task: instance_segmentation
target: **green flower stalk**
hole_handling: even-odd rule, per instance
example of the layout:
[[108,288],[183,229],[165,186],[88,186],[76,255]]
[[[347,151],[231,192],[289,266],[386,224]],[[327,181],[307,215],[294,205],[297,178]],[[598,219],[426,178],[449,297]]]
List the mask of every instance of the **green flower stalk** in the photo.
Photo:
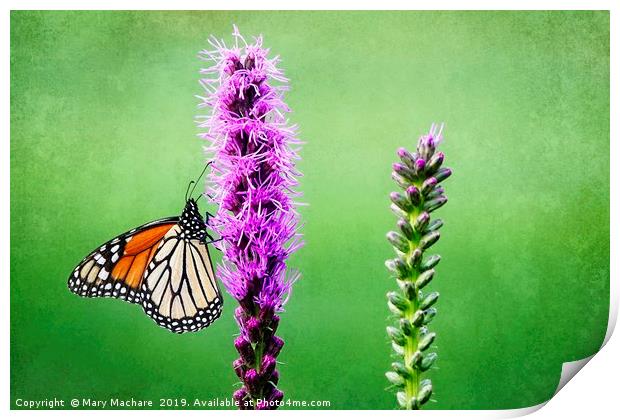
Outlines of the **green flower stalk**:
[[435,267],[440,261],[440,255],[425,256],[430,247],[437,242],[440,236],[439,230],[443,224],[441,219],[431,220],[430,214],[444,205],[448,200],[440,183],[452,174],[450,168],[442,168],[444,154],[436,150],[442,139],[441,128],[433,124],[428,134],[421,136],[414,154],[401,147],[397,152],[401,162],[393,164],[392,178],[403,191],[390,193],[391,208],[398,218],[398,231],[391,231],[386,235],[398,257],[386,261],[386,266],[396,277],[399,290],[387,293],[389,310],[396,316],[396,324],[386,328],[397,359],[392,365],[392,370],[386,373],[387,380],[397,389],[396,398],[401,409],[420,409],[430,398],[433,391],[431,380],[425,377],[425,373],[435,362],[438,354],[428,351],[437,335],[429,331],[428,325],[437,313],[433,306],[439,298],[439,293],[428,291],[428,287],[435,275]]

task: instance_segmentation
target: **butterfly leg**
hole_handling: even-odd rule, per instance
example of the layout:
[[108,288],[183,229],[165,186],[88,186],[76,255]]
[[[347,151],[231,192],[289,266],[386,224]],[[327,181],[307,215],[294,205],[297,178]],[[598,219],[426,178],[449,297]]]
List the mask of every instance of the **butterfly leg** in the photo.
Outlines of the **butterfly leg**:
[[209,241],[205,241],[206,246],[207,245],[219,242],[223,240],[223,238],[215,239],[208,233],[206,233],[206,237],[210,240]]
[[[206,237],[210,240],[206,241],[205,240],[205,245],[216,244],[224,239],[222,238],[214,239],[212,236],[207,233]],[[216,245],[214,245],[214,248],[218,249],[219,251],[223,251]]]
[[209,225],[209,219],[216,216],[213,215],[213,214],[208,211],[206,211],[205,214],[205,223],[208,227]]

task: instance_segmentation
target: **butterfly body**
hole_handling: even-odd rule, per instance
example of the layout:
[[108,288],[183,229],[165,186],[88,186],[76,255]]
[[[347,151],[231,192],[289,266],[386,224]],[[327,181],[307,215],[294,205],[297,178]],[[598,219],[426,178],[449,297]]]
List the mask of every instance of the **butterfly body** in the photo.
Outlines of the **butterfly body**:
[[195,200],[188,199],[181,216],[160,219],[131,230],[107,242],[92,252],[75,268],[68,281],[68,287],[74,293],[83,297],[112,297],[141,305],[145,313],[159,325],[175,333],[194,332],[205,328],[220,316],[223,302],[222,296],[217,285],[210,257],[207,239],[213,240],[207,231],[207,224],[201,217]]

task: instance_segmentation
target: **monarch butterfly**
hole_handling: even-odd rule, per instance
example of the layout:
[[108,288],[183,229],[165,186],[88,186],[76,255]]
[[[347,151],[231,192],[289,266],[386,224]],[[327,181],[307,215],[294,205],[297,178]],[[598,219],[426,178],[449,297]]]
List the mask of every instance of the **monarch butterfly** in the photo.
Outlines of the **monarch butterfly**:
[[82,297],[111,297],[142,305],[145,313],[159,325],[175,333],[195,332],[207,327],[221,315],[223,299],[215,279],[208,245],[215,241],[207,231],[209,215],[203,220],[199,212],[196,200],[187,197],[186,191],[185,206],[180,216],[165,218],[150,222],[124,233],[105,243],[86,256],[69,277],[68,286],[72,292]]

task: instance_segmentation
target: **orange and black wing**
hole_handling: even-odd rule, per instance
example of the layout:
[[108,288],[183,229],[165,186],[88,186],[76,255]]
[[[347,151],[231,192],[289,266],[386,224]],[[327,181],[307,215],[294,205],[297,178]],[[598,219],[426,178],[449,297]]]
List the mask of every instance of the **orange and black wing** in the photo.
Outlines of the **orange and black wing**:
[[148,223],[125,233],[107,242],[92,252],[75,268],[68,281],[68,287],[74,293],[83,297],[109,297],[118,298],[133,303],[140,303],[141,299],[139,291],[143,280],[145,271],[165,235],[178,223],[180,217],[171,217]]

